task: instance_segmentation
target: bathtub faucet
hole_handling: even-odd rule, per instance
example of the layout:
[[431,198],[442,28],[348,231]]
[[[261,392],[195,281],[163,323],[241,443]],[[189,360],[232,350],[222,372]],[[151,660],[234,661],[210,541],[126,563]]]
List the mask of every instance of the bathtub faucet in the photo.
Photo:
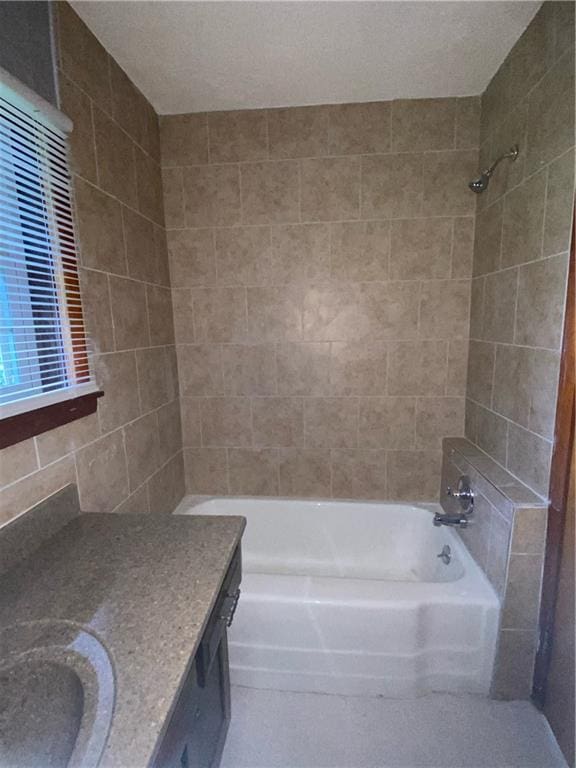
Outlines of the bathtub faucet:
[[458,480],[457,489],[455,492],[449,485],[446,491],[447,496],[458,499],[462,512],[456,515],[435,514],[433,522],[436,527],[442,525],[460,527],[465,528],[468,524],[468,519],[473,512],[474,506],[474,493],[472,490],[469,477],[463,474]]

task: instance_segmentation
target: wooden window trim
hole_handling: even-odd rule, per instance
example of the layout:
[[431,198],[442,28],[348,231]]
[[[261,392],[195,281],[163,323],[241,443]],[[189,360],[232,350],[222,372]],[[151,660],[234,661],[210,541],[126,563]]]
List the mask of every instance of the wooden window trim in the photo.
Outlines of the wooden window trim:
[[96,391],[56,403],[5,418],[0,421],[0,449],[2,449],[89,415],[96,411],[98,398],[105,394],[101,391]]

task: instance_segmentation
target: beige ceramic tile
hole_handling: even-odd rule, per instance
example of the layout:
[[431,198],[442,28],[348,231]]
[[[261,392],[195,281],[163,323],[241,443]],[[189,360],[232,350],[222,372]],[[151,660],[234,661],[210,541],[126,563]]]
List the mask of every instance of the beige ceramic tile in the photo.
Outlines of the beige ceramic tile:
[[[242,211],[243,222],[247,224],[266,224],[296,222],[299,220],[299,167],[296,161],[248,163],[241,165]],[[225,222],[231,224],[235,222]]]
[[104,395],[98,402],[98,414],[103,435],[134,419],[140,414],[138,396],[137,398],[138,384],[135,352],[120,352],[98,356],[95,365],[97,382]]
[[305,395],[309,396],[328,395],[330,391],[330,343],[311,343],[293,343],[277,345],[277,365],[278,393],[284,395]]
[[544,256],[552,255],[568,251],[570,241],[572,214],[572,201],[574,190],[574,151],[572,150],[564,155],[549,166],[546,201],[543,252]]
[[537,646],[537,631],[503,630],[500,634],[491,694],[495,699],[516,700],[529,699],[532,689],[534,660]]
[[81,269],[80,274],[82,302],[82,306],[85,324],[91,347],[96,353],[113,351],[114,347],[114,339],[108,281],[108,276],[104,273],[85,269]]
[[[484,290],[486,277],[478,277],[471,280],[471,296],[470,319],[470,337],[476,340],[480,340],[483,338],[484,328]],[[499,272],[495,276],[497,279]]]
[[248,334],[250,340],[255,343],[279,341],[283,342],[300,340],[302,336],[302,291],[296,286],[286,286],[285,288],[271,287],[255,287],[247,289],[247,300]]
[[574,75],[574,49],[572,45],[572,50],[568,50],[532,91],[529,97],[528,114],[528,151],[526,161],[526,173],[531,173],[562,154],[574,145],[575,96]]
[[340,281],[378,281],[388,279],[389,269],[390,243],[390,224],[386,222],[347,222],[332,224],[330,229],[331,251],[331,278]]
[[156,259],[153,223],[141,215],[122,205],[122,214],[124,238],[128,275],[134,279],[153,282],[156,265]]
[[444,395],[446,386],[447,369],[446,365],[447,355],[447,343],[443,341],[405,341],[401,342],[391,342],[388,346],[388,395]]
[[333,155],[382,153],[390,151],[391,102],[368,102],[366,103],[332,105],[329,109],[328,126],[328,154]]
[[387,347],[385,342],[367,342],[363,343],[347,342],[335,342],[331,344],[330,363],[330,387],[333,395],[383,395],[386,391],[387,357]]
[[464,396],[466,392],[468,361],[468,343],[460,340],[456,340],[449,343],[446,389],[446,395],[451,396]]
[[200,447],[202,443],[201,435],[200,410],[203,400],[199,398],[181,398],[180,404],[182,431],[182,439],[183,447]]
[[472,276],[473,270],[474,246],[474,231],[475,219],[472,217],[458,217],[453,220],[452,266],[451,269],[451,278],[468,278]]
[[415,279],[450,278],[452,258],[452,235],[453,223],[451,218],[435,218],[433,219],[405,219],[392,222],[391,237],[390,275],[391,279]]
[[167,345],[174,344],[175,339],[174,328],[171,293],[170,289],[159,286],[148,285],[146,290],[149,325],[150,345]]
[[[240,177],[238,165],[222,165],[186,167],[183,170],[183,188],[185,219],[186,227],[230,226],[240,222],[241,207],[240,202]],[[171,220],[167,212],[167,221]]]
[[83,266],[119,274],[126,274],[126,262],[125,258],[122,225],[121,207],[117,201],[90,184],[76,178],[75,185],[75,198],[80,246],[80,259]]
[[184,204],[184,193],[183,168],[170,168],[163,170],[162,177],[164,208],[166,227],[184,227],[185,223]]
[[271,397],[257,397],[252,399],[252,416],[253,438],[254,445],[258,447],[298,447],[303,445],[303,398]]
[[279,492],[281,496],[308,498],[318,497],[323,498],[329,498],[331,494],[331,467],[329,450],[306,450],[298,448],[285,448],[278,450],[279,472]]
[[506,459],[508,423],[506,419],[490,410],[481,406],[475,406],[476,410],[476,433],[474,437],[474,442],[498,462],[505,466]]
[[562,321],[564,310],[566,289],[567,259],[565,254],[522,266],[519,273],[518,298],[516,317],[515,343],[525,345],[559,349],[562,336]]
[[124,438],[121,430],[117,430],[82,448],[76,454],[76,460],[78,479],[78,486],[81,509],[87,512],[110,512],[127,497],[129,492],[126,459],[124,444]]
[[303,221],[324,221],[360,218],[360,160],[357,156],[342,158],[308,159],[301,162],[301,213]]
[[177,344],[182,343],[194,343],[196,339],[194,325],[192,291],[185,289],[172,290],[173,319],[174,325],[175,341]]
[[230,493],[240,495],[263,496],[277,496],[279,492],[278,467],[278,455],[274,449],[264,449],[260,450],[233,448],[228,451]]
[[241,342],[246,340],[247,332],[246,292],[244,288],[238,287],[222,287],[218,288],[195,289],[192,293],[195,337],[197,341],[209,343],[218,342]]
[[72,170],[84,178],[96,184],[97,179],[96,160],[91,103],[89,97],[62,73],[59,73],[59,93],[61,110],[74,122],[74,128],[69,137],[69,145]]
[[507,57],[510,69],[510,97],[519,100],[529,92],[541,79],[552,65],[554,58],[554,41],[553,14],[549,13],[542,7],[517,41]]
[[433,502],[438,500],[440,489],[440,472],[442,455],[440,451],[389,451],[387,458],[387,487],[388,498],[392,500]]
[[484,278],[483,299],[483,324],[481,337],[486,340],[507,343],[512,343],[514,339],[514,330],[518,274],[517,269],[509,269],[488,275]]
[[66,457],[0,490],[0,523],[6,522],[53,494],[70,483],[76,483],[76,476],[73,457]]
[[493,163],[495,159],[507,153],[517,144],[520,152],[514,161],[507,159],[498,166],[498,172],[491,177],[488,189],[482,196],[487,195],[487,202],[492,202],[505,193],[520,184],[524,178],[527,150],[527,102],[523,101],[512,109],[503,122],[494,130],[490,146],[490,157],[482,157],[482,169]]
[[215,230],[216,275],[218,283],[229,285],[267,285],[270,281],[270,258],[271,236],[269,227],[235,227]]
[[423,282],[420,297],[420,315],[419,332],[421,337],[454,339],[467,337],[469,328],[470,296],[470,280],[438,280]]
[[184,457],[186,484],[186,493],[191,494],[229,494],[226,448],[186,448],[183,453]]
[[278,283],[302,282],[310,280],[328,279],[330,275],[330,228],[328,224],[322,223],[314,224],[300,224],[284,225],[272,227],[271,234],[271,281]]
[[134,144],[118,125],[100,110],[94,109],[94,118],[96,149],[98,162],[98,173],[99,183],[102,188],[132,208],[137,208],[137,197],[136,174],[134,151]]
[[246,110],[242,111],[225,111],[208,113],[208,127],[211,162],[218,163],[266,159],[268,155],[268,143],[266,117],[266,110]]
[[51,430],[44,432],[36,437],[36,442],[40,466],[44,466],[57,460],[63,456],[77,450],[100,436],[99,422],[95,413]]
[[164,225],[164,217],[161,168],[157,163],[138,147],[135,147],[134,153],[135,161],[138,211],[160,225]]
[[359,447],[371,449],[410,449],[414,447],[415,424],[416,402],[414,398],[404,397],[372,397],[360,399],[358,437]]
[[170,270],[172,285],[177,288],[213,285],[216,281],[216,267],[213,230],[208,228],[200,229],[183,229],[168,231],[168,245],[170,256]]
[[412,151],[453,149],[455,141],[455,129],[456,99],[410,99],[394,101],[392,105],[392,151],[397,152]]
[[477,168],[478,154],[476,150],[460,150],[425,154],[423,159],[422,202],[422,211],[424,215],[470,215],[475,212],[476,200],[476,195],[468,189],[468,183],[474,177]]
[[543,555],[545,550],[547,525],[548,511],[545,506],[540,508],[518,508],[515,510],[511,548],[511,552],[517,554],[528,554]]
[[552,443],[512,423],[509,426],[507,468],[520,480],[542,497],[546,498],[548,494],[549,477],[552,449]]
[[201,408],[201,421],[203,445],[214,447],[239,447],[248,446],[252,444],[251,425],[251,418],[250,399],[241,397],[212,397],[205,400]]
[[483,342],[470,340],[468,371],[468,389],[467,396],[479,403],[489,407],[491,403],[493,375],[495,356],[495,345]]
[[139,488],[124,501],[114,509],[114,514],[148,514],[150,510],[147,484],[144,484]]
[[[0,453],[0,487],[8,485],[33,472],[38,469],[38,464],[34,442],[33,438],[22,441],[3,449]],[[50,432],[43,434],[50,435]]]
[[502,267],[507,267],[535,260],[542,256],[542,240],[546,186],[546,173],[542,172],[532,177],[508,194],[504,199],[502,245]]
[[195,345],[185,344],[177,346],[180,393],[182,397],[222,395],[224,391],[222,365],[219,347],[214,345]]
[[148,349],[137,350],[136,354],[140,401],[143,414],[166,403],[169,399],[168,384],[166,375],[164,351],[160,346]]
[[358,404],[355,398],[307,398],[304,403],[304,415],[305,447],[310,448],[356,448],[358,443],[357,435],[358,431]]
[[137,488],[158,468],[159,458],[158,425],[156,413],[151,413],[131,423],[124,428],[129,482],[131,493]]
[[147,483],[147,487],[151,512],[157,514],[171,514],[182,498],[185,492],[185,486],[183,460],[182,454],[178,454],[154,474]]
[[116,277],[110,277],[110,292],[115,341],[117,350],[132,349],[147,346],[149,342],[149,332],[146,320],[146,286],[133,280]]
[[327,154],[328,142],[328,126],[330,111],[327,106],[306,106],[268,110],[268,121],[270,141],[270,156],[274,159],[278,159],[321,156]]
[[172,115],[163,115],[160,120],[160,135],[162,162],[162,166],[177,166],[203,164],[208,163],[208,144],[207,115],[202,113],[194,114]]
[[109,73],[109,57],[104,48],[68,3],[60,3],[57,8],[57,25],[60,61],[60,65],[68,77],[72,80],[96,102],[98,106],[110,112],[111,108],[111,95]]
[[480,139],[479,135],[480,125],[480,98],[475,96],[456,99],[456,106],[455,147],[459,149],[475,148],[479,146]]
[[376,155],[362,158],[361,165],[361,218],[384,218],[417,216],[421,214],[422,194],[422,170],[423,156],[419,154],[398,154],[394,155]]
[[497,271],[500,267],[500,259],[502,232],[502,202],[500,201],[479,213],[476,219],[473,272],[475,276]]
[[269,345],[223,345],[221,349],[221,355],[223,370],[225,395],[276,395],[277,384],[276,369],[276,350],[274,345]]
[[383,500],[387,499],[386,474],[386,464],[387,452],[382,450],[336,450],[332,451],[333,498]]
[[533,629],[538,624],[542,567],[542,555],[512,554],[509,559],[507,585],[501,620],[503,629]]
[[420,449],[441,449],[443,437],[456,437],[464,435],[464,415],[465,407],[464,398],[456,397],[441,397],[437,398],[419,398],[417,402],[416,421],[416,447]]
[[174,400],[159,408],[156,414],[158,422],[158,454],[159,466],[163,465],[182,449],[182,431],[181,422],[180,405],[178,400]]
[[147,115],[145,99],[121,67],[120,67],[111,56],[109,60],[110,68],[110,78],[112,98],[112,115],[114,119],[130,136],[133,140],[141,146],[144,144],[147,127],[146,122]]

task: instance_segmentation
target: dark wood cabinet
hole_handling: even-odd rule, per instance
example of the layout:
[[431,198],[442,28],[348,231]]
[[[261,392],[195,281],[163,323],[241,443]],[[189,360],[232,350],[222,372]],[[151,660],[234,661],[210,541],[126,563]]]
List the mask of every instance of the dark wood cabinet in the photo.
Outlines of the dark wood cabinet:
[[154,768],[215,768],[219,765],[230,719],[230,683],[227,638],[227,628],[231,622],[238,599],[241,574],[240,548],[237,549],[227,573],[214,608],[209,618],[200,643],[154,763]]

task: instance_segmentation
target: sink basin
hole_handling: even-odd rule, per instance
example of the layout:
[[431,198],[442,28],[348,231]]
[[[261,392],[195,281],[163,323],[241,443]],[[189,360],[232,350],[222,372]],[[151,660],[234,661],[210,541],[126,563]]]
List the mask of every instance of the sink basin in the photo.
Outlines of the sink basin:
[[112,664],[102,643],[91,633],[72,623],[51,621],[20,624],[4,629],[0,636],[0,766],[14,768],[96,768],[105,746],[114,706],[114,680]]

